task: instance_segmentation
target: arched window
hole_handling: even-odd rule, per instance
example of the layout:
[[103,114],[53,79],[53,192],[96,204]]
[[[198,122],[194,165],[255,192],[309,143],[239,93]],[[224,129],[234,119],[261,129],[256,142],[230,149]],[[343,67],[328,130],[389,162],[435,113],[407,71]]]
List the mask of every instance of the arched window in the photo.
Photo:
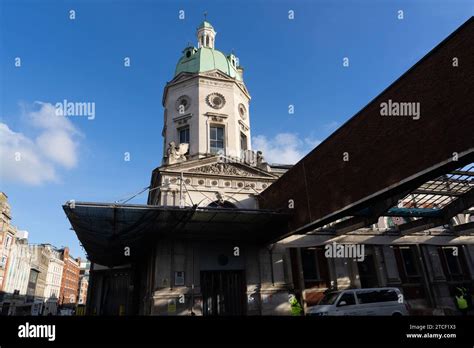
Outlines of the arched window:
[[209,47],[209,36],[206,36],[206,46]]
[[236,205],[228,201],[223,201],[222,203],[218,201],[214,201],[208,205],[208,207],[217,208],[221,208],[236,209],[237,207]]

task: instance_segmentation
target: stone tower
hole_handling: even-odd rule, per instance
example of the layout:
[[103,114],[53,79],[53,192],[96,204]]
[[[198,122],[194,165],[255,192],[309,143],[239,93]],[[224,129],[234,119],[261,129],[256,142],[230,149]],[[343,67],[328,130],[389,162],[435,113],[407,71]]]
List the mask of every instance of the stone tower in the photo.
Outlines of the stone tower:
[[[197,35],[198,47],[189,46],[184,49],[175,69],[174,77],[165,87],[163,96],[164,116],[164,126],[163,130],[164,144],[164,162],[169,164],[176,163],[169,159],[168,153],[176,150],[183,160],[183,154],[189,160],[207,157],[213,154],[219,154],[229,157],[241,157],[242,153],[251,150],[250,135],[249,103],[251,98],[243,80],[243,71],[238,62],[238,58],[233,54],[226,55],[215,48],[215,39],[216,33],[212,25],[205,20],[197,29]],[[170,144],[176,148],[170,149]]]

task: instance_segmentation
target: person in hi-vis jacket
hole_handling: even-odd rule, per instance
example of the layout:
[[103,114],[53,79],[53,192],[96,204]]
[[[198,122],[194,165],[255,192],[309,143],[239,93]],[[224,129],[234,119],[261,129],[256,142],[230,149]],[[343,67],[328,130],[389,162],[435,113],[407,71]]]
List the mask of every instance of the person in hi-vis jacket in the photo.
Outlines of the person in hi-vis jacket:
[[303,313],[303,309],[302,307],[295,296],[296,295],[290,294],[289,297],[289,301],[291,308],[291,315],[294,316],[301,316]]

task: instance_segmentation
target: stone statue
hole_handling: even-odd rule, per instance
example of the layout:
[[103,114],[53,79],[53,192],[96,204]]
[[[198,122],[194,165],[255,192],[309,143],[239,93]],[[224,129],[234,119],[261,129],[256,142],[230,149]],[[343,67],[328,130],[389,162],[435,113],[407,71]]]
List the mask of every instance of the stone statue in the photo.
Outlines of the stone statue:
[[264,157],[262,151],[257,151],[257,166],[258,166],[264,163]]
[[185,155],[188,151],[190,145],[186,143],[182,143],[178,145],[180,146],[176,146],[174,141],[173,141],[169,143],[167,151],[167,155],[166,164],[172,164],[179,163],[185,161],[187,159]]
[[217,193],[216,191],[216,196],[217,200],[221,205],[224,204],[225,199],[224,198],[224,193],[219,191]]
[[256,164],[257,168],[270,172],[272,170],[267,162],[265,162],[264,157],[262,151],[257,151],[257,159]]

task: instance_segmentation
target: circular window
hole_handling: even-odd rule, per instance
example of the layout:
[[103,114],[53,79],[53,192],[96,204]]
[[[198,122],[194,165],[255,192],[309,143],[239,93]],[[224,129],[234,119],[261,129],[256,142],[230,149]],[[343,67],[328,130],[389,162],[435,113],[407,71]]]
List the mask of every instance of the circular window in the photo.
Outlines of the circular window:
[[203,185],[204,184],[204,180],[199,180],[198,183],[199,185]]
[[230,182],[225,182],[225,186],[228,187],[230,186]]
[[220,106],[222,103],[222,99],[220,97],[216,96],[214,98],[213,96],[212,102],[216,107]]
[[263,189],[267,188],[267,186],[268,185],[264,184],[262,186]]
[[206,101],[209,106],[215,109],[221,109],[225,104],[225,99],[223,95],[219,93],[211,93],[206,97]]
[[217,185],[217,181],[213,180],[215,181],[212,181],[212,185],[215,186]]
[[244,105],[241,102],[238,107],[239,113],[242,119],[246,119],[247,117],[247,111]]
[[182,112],[186,111],[189,107],[191,103],[191,101],[189,97],[185,95],[183,95],[178,98],[176,102],[176,110],[181,113]]
[[186,184],[190,184],[191,182],[191,180],[190,179],[186,179],[185,182]]
[[239,182],[237,186],[240,188],[244,187],[243,186],[243,183]]

